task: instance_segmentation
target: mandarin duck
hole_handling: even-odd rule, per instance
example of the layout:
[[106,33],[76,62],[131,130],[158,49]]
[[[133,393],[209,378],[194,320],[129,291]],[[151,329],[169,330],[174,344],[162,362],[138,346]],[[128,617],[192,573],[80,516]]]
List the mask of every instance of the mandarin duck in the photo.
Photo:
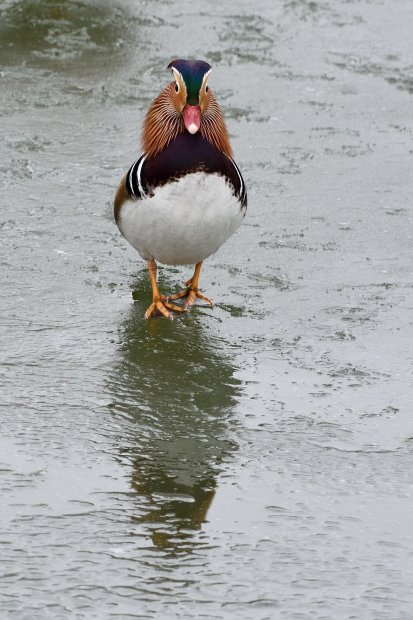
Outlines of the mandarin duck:
[[[199,292],[200,271],[203,261],[217,251],[220,247],[240,226],[247,208],[246,188],[240,171],[233,159],[228,133],[222,113],[207,82],[212,67],[206,61],[177,59],[168,64],[175,79],[166,86],[151,104],[145,118],[142,133],[142,154],[132,165],[121,181],[114,200],[114,216],[121,233],[147,262],[152,288],[152,302],[145,314],[146,319],[157,313],[172,320],[174,312],[186,312],[197,299],[212,305],[211,301]],[[194,273],[183,291],[169,296],[160,294],[157,283],[157,262],[169,265],[195,264]]]

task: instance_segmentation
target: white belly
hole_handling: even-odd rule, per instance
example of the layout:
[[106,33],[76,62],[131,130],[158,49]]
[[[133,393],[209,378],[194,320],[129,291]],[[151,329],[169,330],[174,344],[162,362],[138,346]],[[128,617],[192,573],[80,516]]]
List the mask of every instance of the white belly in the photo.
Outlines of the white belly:
[[193,264],[201,261],[216,252],[223,243],[235,232],[242,222],[244,211],[241,207],[230,186],[221,175],[198,172],[187,175],[176,182],[157,188],[154,195],[142,200],[126,202],[122,207],[118,224],[121,233],[145,260],[154,259],[162,263],[174,265],[183,264]]

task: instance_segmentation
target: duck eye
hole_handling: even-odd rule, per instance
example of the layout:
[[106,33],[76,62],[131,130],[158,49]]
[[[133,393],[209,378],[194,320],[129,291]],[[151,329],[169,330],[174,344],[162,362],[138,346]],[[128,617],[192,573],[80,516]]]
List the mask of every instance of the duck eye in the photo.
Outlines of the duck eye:
[[178,92],[179,92],[179,87],[177,83],[176,83],[175,87],[175,91]]

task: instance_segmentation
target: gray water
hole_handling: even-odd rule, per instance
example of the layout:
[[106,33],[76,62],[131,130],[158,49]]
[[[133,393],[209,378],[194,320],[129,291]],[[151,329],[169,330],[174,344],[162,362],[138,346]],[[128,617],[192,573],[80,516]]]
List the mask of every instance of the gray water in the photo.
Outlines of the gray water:
[[[4,0],[0,5],[0,121],[1,251],[0,618],[14,620],[170,619],[409,620],[413,617],[412,220],[413,3],[409,0],[264,0],[123,2]],[[205,58],[215,66],[210,81],[226,116],[236,155],[249,189],[249,209],[242,229],[203,267],[201,287],[216,302],[213,309],[199,307],[176,321],[142,319],[152,297],[145,266],[114,225],[110,206],[120,177],[139,154],[139,129],[148,104],[170,78],[164,67],[175,56]],[[192,271],[163,267],[159,284],[164,292],[174,291]]]

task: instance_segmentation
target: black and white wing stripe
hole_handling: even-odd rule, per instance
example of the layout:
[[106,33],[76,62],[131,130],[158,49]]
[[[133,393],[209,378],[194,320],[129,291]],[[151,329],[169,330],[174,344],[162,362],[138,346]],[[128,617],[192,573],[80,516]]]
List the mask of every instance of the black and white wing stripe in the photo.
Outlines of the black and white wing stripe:
[[239,199],[242,207],[246,206],[247,202],[247,196],[246,187],[243,178],[239,169],[237,165],[233,159],[229,159],[233,165],[238,177],[240,185],[239,192]]
[[144,184],[142,180],[142,168],[144,163],[146,159],[146,155],[142,155],[138,160],[136,160],[127,173],[126,178],[126,187],[127,191],[131,196],[137,200],[145,198],[151,195],[148,189]]

